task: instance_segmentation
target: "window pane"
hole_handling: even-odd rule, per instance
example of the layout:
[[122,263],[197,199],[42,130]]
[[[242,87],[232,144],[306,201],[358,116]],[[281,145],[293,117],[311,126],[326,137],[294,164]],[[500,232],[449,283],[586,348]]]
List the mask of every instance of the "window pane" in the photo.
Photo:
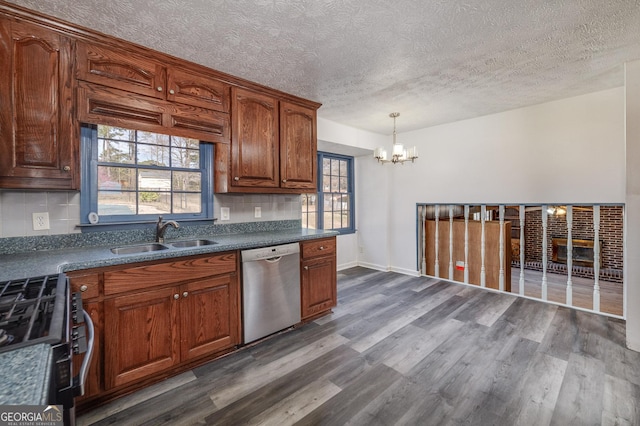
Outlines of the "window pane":
[[186,148],[197,150],[199,149],[199,141],[195,139],[181,137],[173,136],[171,138],[171,144],[173,147]]
[[340,182],[338,177],[336,176],[332,176],[331,179],[331,187],[330,191],[335,192],[339,192],[339,186]]
[[313,212],[314,213],[309,213],[307,214],[308,218],[307,222],[308,224],[308,228],[313,229],[317,229],[317,213]]
[[103,125],[98,125],[98,138],[104,138],[118,140],[131,141],[135,141],[135,131],[127,129]]
[[171,213],[171,195],[169,192],[157,191],[140,191],[138,198],[139,214],[166,214]]
[[323,175],[322,184],[322,192],[327,192],[331,190],[331,184],[330,186],[331,180],[329,175]]
[[201,192],[201,172],[173,172],[173,191],[182,191]]
[[98,145],[98,160],[102,162],[106,162],[130,164],[134,164],[135,154],[135,144],[127,142],[108,140],[99,140]]
[[200,160],[199,151],[195,150],[187,149],[173,148],[171,152],[171,166],[177,168],[189,168],[196,169],[200,168]]
[[173,198],[173,213],[201,213],[201,197],[199,193],[174,193]]
[[348,192],[348,179],[345,177],[340,177],[339,180],[339,192]]
[[338,176],[339,172],[339,163],[340,161],[336,159],[331,159],[331,175],[334,176]]
[[143,165],[152,165],[166,167],[170,167],[169,160],[169,148],[167,147],[156,145],[152,145],[138,144],[137,160],[138,164]]
[[111,191],[98,191],[98,214],[103,216],[108,215],[127,215],[136,214],[136,199],[135,192]]
[[170,136],[168,135],[160,134],[151,132],[139,131],[137,133],[137,141],[140,143],[158,145],[164,146],[168,147],[170,142]]
[[324,158],[323,161],[323,167],[322,167],[324,176],[325,175],[330,175],[331,173],[331,160],[327,158]]
[[343,177],[347,176],[348,174],[347,170],[348,170],[347,164],[348,164],[346,160],[341,160],[340,163],[340,176]]
[[140,191],[171,191],[171,172],[168,170],[155,170],[141,169],[139,172],[138,185]]
[[333,213],[330,211],[325,211],[324,216],[324,229],[332,229],[334,228],[333,221]]
[[115,191],[126,190],[135,190],[136,186],[135,174],[136,170],[132,168],[118,167],[99,166],[97,174],[98,181],[97,186],[99,190],[111,190]]

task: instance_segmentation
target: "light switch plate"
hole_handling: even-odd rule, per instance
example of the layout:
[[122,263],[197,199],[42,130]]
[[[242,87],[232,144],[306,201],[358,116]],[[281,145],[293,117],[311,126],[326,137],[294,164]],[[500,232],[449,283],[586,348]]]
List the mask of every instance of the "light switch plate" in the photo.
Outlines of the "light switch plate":
[[48,212],[44,212],[40,213],[32,213],[33,231],[44,230],[49,230],[50,228],[49,220],[49,216]]
[[254,217],[257,218],[261,218],[261,207],[257,206],[255,207],[254,208]]
[[229,207],[221,207],[220,210],[221,221],[226,221],[230,220],[230,211]]

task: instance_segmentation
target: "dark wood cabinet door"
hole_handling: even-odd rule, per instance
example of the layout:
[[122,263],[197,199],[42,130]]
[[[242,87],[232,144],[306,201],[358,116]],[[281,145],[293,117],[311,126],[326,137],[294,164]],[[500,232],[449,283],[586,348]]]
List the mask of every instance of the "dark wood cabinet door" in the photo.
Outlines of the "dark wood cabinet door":
[[162,289],[147,291],[118,297],[104,301],[104,322],[105,390],[111,388],[143,379],[155,373],[165,371],[179,362],[179,331],[177,327],[177,319],[179,290],[176,286]]
[[28,23],[0,18],[0,112],[0,188],[76,189],[78,185],[78,174],[77,151],[79,132],[72,116],[73,106],[73,94],[71,66],[71,40],[53,31]]
[[76,48],[76,75],[78,79],[155,98],[164,99],[166,91],[165,83],[166,79],[166,69],[158,62],[135,55],[125,51],[89,44],[82,42],[78,42]]
[[232,126],[231,161],[231,186],[271,188],[279,188],[279,153],[278,102],[275,98],[240,88],[232,88]]
[[336,260],[335,256],[326,256],[302,261],[301,282],[302,314],[303,319],[328,310],[335,306],[337,302],[337,298],[336,289],[337,283]]
[[167,71],[167,99],[171,101],[194,106],[228,113],[230,106],[230,87],[221,81],[209,76],[177,68],[169,68]]
[[180,312],[182,341],[181,346],[181,361],[185,361],[206,355],[212,354],[223,349],[232,347],[240,342],[239,319],[238,285],[237,276],[233,274],[208,278],[181,286],[181,295]]
[[316,109],[309,108],[286,102],[280,102],[280,161],[281,187],[285,188],[317,190],[317,148],[316,125]]

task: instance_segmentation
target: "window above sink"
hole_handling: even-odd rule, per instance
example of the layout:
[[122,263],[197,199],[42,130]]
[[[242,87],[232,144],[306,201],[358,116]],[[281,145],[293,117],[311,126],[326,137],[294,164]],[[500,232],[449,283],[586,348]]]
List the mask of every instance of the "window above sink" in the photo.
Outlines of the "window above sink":
[[104,125],[83,125],[81,141],[82,165],[81,216],[82,224],[140,222],[161,215],[167,219],[213,219],[212,177],[213,173],[213,145],[193,139]]

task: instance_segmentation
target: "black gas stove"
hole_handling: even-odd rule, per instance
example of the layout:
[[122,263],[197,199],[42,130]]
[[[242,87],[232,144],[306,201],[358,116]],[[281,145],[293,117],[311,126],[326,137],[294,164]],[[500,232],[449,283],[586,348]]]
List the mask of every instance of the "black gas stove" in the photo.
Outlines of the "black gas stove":
[[[64,273],[51,275],[0,282],[0,352],[5,352],[36,344],[49,344],[51,349],[51,360],[50,377],[42,379],[49,383],[48,395],[48,403],[52,405],[63,405],[65,425],[71,425],[75,423],[74,397],[82,395],[92,353],[93,339],[93,325],[90,317],[82,308],[82,301],[79,293],[71,294],[69,280]],[[74,354],[79,354],[86,353],[78,376],[74,377],[72,363]]]
[[0,284],[0,352],[11,350],[38,343],[60,343],[64,338],[64,322],[66,315],[66,294],[68,286],[64,274],[7,281]]

